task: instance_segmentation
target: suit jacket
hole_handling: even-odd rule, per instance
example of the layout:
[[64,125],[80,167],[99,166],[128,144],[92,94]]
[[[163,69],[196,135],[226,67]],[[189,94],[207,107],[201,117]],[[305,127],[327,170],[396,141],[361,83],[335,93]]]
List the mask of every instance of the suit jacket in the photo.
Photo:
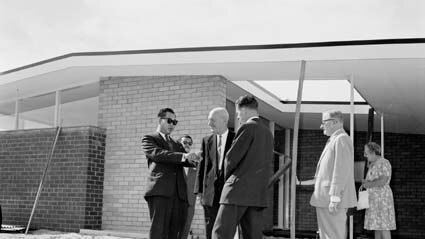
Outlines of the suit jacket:
[[267,207],[267,185],[268,181],[271,176],[271,169],[273,157],[273,152],[274,146],[273,137],[269,129],[259,122],[259,118],[250,119],[238,129],[235,138],[225,158],[225,183],[222,192],[220,202],[222,204],[230,204],[242,206]]
[[337,207],[344,208],[354,207],[357,203],[354,179],[354,169],[353,146],[352,140],[343,129],[339,129],[330,136],[329,140],[322,153],[317,166],[315,177],[314,191],[310,201],[310,205],[317,207],[328,207],[329,205],[331,196],[337,196],[341,198],[341,201]]
[[[219,161],[217,153],[217,136],[213,134],[203,138],[201,147],[202,155],[202,159],[199,164],[195,184],[194,193],[197,194],[202,193],[201,202],[202,205],[211,206],[213,205],[214,198],[216,193],[220,194],[222,192],[215,192],[215,184],[219,177]],[[229,130],[226,141],[226,144],[224,150],[224,154],[225,156],[232,144],[235,134]]]
[[186,177],[185,177],[187,185],[188,190],[187,191],[187,199],[189,206],[194,206],[196,202],[196,195],[194,195],[193,188],[194,188],[197,172],[197,168],[189,168],[186,170],[185,168],[185,171]]
[[145,135],[142,140],[142,148],[148,161],[149,173],[146,186],[145,197],[154,196],[163,196],[170,197],[176,194],[183,200],[187,201],[187,188],[183,170],[183,166],[194,166],[187,162],[182,162],[182,156],[185,151],[181,144],[172,140],[171,145],[169,145],[161,135],[157,132],[150,135]]

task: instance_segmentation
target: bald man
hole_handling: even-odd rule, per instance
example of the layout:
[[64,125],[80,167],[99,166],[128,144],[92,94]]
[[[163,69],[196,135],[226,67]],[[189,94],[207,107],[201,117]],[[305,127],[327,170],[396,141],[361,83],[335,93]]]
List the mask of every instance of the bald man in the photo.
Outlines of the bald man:
[[203,138],[201,147],[202,153],[202,158],[198,168],[194,192],[199,195],[204,209],[206,232],[206,238],[209,239],[211,238],[212,229],[215,221],[220,204],[219,203],[221,193],[224,183],[224,174],[223,165],[224,157],[231,145],[235,134],[228,129],[228,124],[229,114],[225,108],[218,107],[211,110],[208,117],[208,124],[211,130],[212,134],[204,138]]
[[270,167],[273,161],[273,147],[274,145],[272,133],[267,127],[260,122],[258,111],[258,101],[251,95],[241,96],[235,103],[237,116],[242,123],[236,134],[231,147],[225,157],[224,169],[225,183],[221,192],[220,205],[215,223],[213,227],[212,236],[213,239],[226,239],[233,238],[238,224],[240,225],[242,236],[245,239],[256,239],[263,238],[262,230],[264,221],[263,222],[262,210],[267,207],[267,186],[270,175]]

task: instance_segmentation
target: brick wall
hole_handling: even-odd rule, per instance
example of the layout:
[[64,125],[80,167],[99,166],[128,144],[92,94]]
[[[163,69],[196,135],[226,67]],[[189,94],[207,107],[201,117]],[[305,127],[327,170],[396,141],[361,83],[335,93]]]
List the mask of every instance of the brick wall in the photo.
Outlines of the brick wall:
[[[146,134],[152,133],[156,130],[158,122],[156,116],[160,108],[171,107],[176,113],[179,123],[171,136],[176,139],[185,134],[191,135],[194,140],[194,149],[199,150],[201,138],[211,133],[207,124],[207,116],[212,107],[226,107],[226,80],[219,76],[141,76],[139,77],[112,77],[102,79],[100,83],[99,108],[99,125],[108,130],[105,167],[103,222],[102,229],[125,230],[148,232],[150,224],[148,208],[143,196],[146,182],[147,168],[147,161],[141,149],[141,138]],[[203,209],[197,204],[192,226],[194,234],[200,236],[204,235]]]
[[[43,228],[56,230],[77,232],[80,228],[91,229],[100,229],[101,225],[103,177],[104,151],[105,145],[105,130],[95,127],[72,127],[63,129],[58,140],[54,154],[45,180],[43,189],[30,228]],[[3,211],[3,224],[26,225],[28,221],[39,185],[55,135],[55,129],[36,129],[32,130],[5,131],[0,132],[0,201]]]
[[[397,230],[392,232],[393,238],[422,238],[425,233],[425,223],[422,219],[424,218],[425,196],[425,135],[401,134],[385,133],[385,158],[389,160],[392,165],[392,179],[390,185],[394,195],[396,214]],[[314,175],[317,162],[319,158],[327,139],[320,130],[301,130],[299,136],[298,169],[297,173],[300,179],[307,179]],[[315,211],[309,204],[309,202],[312,191],[312,187],[297,187],[297,219],[296,217],[297,230],[316,230],[317,226]],[[355,137],[355,161],[363,160],[363,147],[367,140],[366,132],[356,132]],[[363,228],[364,210],[356,212],[354,216],[355,233],[368,234]],[[373,138],[375,142],[380,143],[380,133],[375,133]],[[356,185],[357,189],[361,185]]]

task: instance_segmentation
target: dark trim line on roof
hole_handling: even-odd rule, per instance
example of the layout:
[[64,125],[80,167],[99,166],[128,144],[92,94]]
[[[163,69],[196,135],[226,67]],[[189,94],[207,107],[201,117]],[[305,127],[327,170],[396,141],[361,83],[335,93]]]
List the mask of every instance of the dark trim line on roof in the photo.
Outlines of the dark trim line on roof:
[[[304,104],[319,105],[350,105],[350,102],[342,101],[301,101],[301,104],[306,105]],[[295,104],[298,102],[296,101],[280,101],[281,103],[286,104]],[[356,105],[369,105],[368,102],[353,102],[355,106]]]
[[91,56],[114,55],[144,54],[161,53],[190,52],[215,51],[244,50],[254,50],[277,49],[302,48],[325,47],[346,46],[369,45],[401,44],[412,44],[425,43],[425,38],[406,38],[402,39],[385,39],[363,40],[339,41],[318,42],[302,43],[277,44],[259,45],[222,46],[208,47],[169,48],[167,49],[132,50],[122,51],[89,52],[85,52],[71,53],[41,61],[27,65],[2,72],[0,74],[3,75],[29,68],[51,62],[75,56]]

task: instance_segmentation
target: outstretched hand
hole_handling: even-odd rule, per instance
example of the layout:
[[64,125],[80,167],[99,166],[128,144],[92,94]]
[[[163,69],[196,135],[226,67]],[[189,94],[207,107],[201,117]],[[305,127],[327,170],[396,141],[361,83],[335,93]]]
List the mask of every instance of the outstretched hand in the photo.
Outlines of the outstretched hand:
[[198,162],[199,164],[200,158],[197,153],[187,153],[189,154],[185,154],[185,158],[189,161],[188,162],[194,165],[196,165]]

